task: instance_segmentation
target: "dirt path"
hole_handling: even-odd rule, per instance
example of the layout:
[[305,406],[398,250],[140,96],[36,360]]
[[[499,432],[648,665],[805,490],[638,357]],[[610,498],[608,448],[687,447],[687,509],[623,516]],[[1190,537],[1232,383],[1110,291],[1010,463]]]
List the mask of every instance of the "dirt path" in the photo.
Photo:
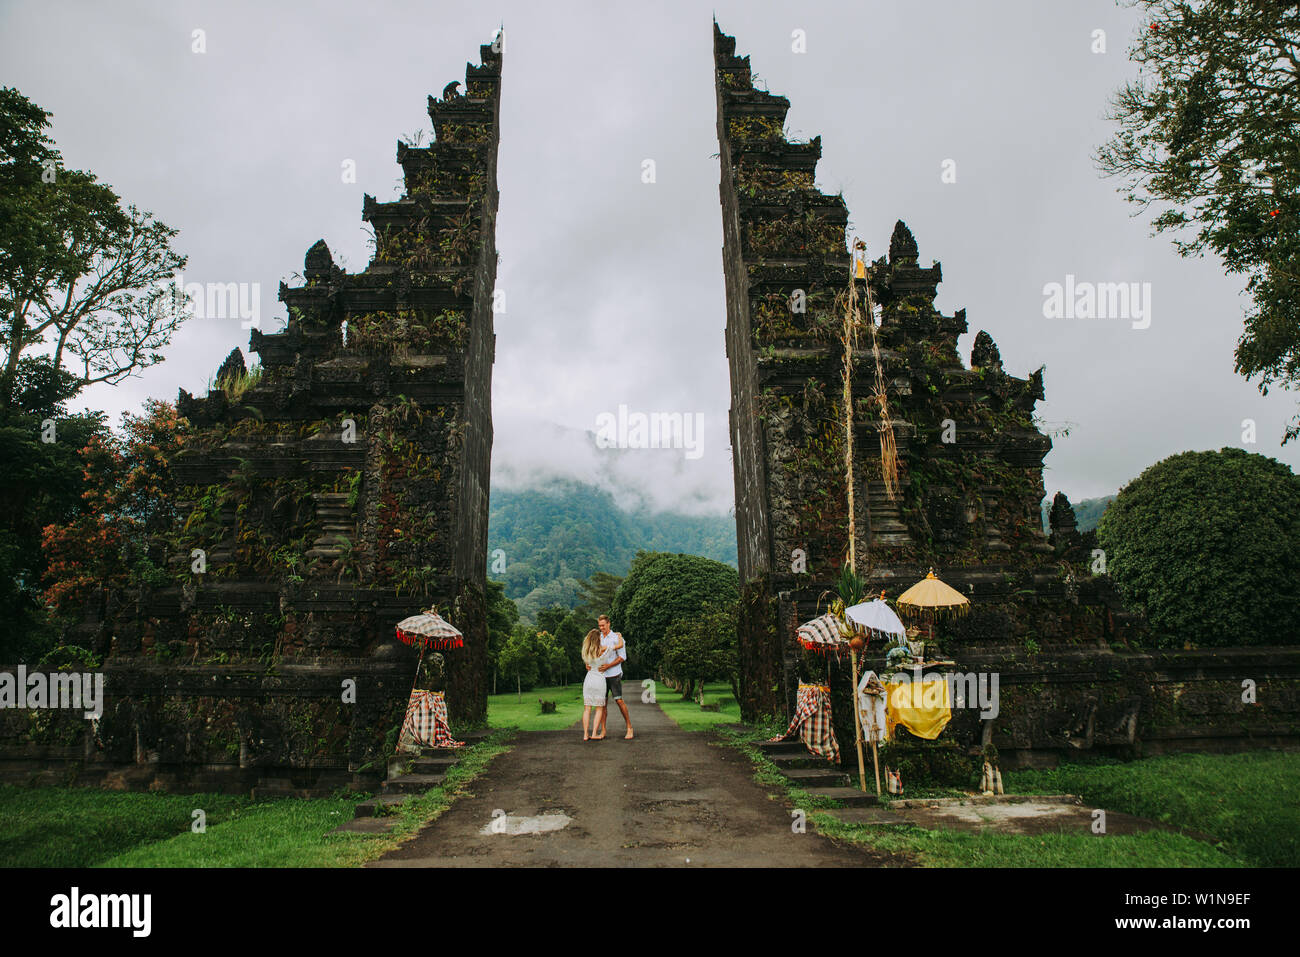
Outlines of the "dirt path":
[[681,731],[655,704],[644,704],[630,692],[628,703],[636,738],[624,741],[622,716],[612,712],[607,740],[583,743],[579,724],[565,731],[519,733],[512,751],[501,756],[470,787],[472,792],[404,845],[368,866],[393,867],[478,866],[877,866],[907,862],[833,842],[813,832],[793,833],[790,812],[752,780],[752,766],[744,755],[727,747],[710,746],[710,733]]

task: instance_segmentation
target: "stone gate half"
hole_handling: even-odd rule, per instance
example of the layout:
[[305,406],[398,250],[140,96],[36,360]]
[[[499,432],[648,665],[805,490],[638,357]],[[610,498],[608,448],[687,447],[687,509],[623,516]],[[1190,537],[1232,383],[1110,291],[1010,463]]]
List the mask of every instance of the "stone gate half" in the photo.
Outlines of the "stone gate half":
[[101,595],[78,640],[105,655],[106,710],[93,731],[84,721],[44,731],[44,751],[10,754],[5,773],[75,764],[83,781],[112,779],[129,786],[301,793],[372,784],[384,771],[415,675],[416,652],[395,640],[395,622],[432,604],[466,633],[466,647],[431,661],[459,728],[486,717],[486,636],[484,607],[491,424],[499,103],[502,55],[490,45],[481,47],[481,62],[427,103],[435,138],[430,145],[397,144],[405,194],[392,203],[364,197],[363,217],[375,230],[373,257],[364,271],[350,275],[337,266],[323,240],[307,250],[301,285],[279,288],[289,319],[281,333],[252,332],[251,349],[261,357],[260,378],[248,375],[238,349],[230,354],[205,397],[179,393],[183,446],[171,465],[175,525],[153,544],[169,582]]
[[[887,255],[863,264],[859,299],[871,291],[881,370],[897,454],[897,495],[885,491],[875,381],[877,358],[866,329],[851,357],[854,497],[858,572],[893,598],[933,568],[972,601],[972,614],[942,629],[943,648],[967,672],[998,672],[1002,679],[999,717],[981,721],[971,709],[955,715],[952,736],[967,743],[992,741],[1013,760],[1045,752],[1097,747],[1130,749],[1144,739],[1149,751],[1191,743],[1209,746],[1296,740],[1294,718],[1300,707],[1300,649],[1126,653],[1144,623],[1124,609],[1107,578],[1089,575],[1087,541],[1075,529],[1067,501],[1059,499],[1050,540],[1042,528],[1043,460],[1052,442],[1035,424],[1034,405],[1044,397],[1043,369],[1021,379],[1006,372],[989,333],[978,333],[967,365],[958,354],[957,338],[968,329],[965,309],[946,316],[934,306],[941,265],[920,266],[917,241],[903,222],[895,224]],[[749,62],[714,22],[714,50],[735,500],[742,599],[740,624],[741,704],[744,716],[790,713],[798,677],[828,677],[827,662],[803,657],[792,636],[796,625],[820,613],[849,545],[842,378],[842,310],[834,300],[849,287],[848,213],[841,196],[827,196],[814,185],[822,141],[791,142],[783,131],[789,100],[754,87]],[[841,741],[854,739],[847,676],[831,667],[829,673]],[[1273,714],[1242,706],[1241,677],[1272,682]]]

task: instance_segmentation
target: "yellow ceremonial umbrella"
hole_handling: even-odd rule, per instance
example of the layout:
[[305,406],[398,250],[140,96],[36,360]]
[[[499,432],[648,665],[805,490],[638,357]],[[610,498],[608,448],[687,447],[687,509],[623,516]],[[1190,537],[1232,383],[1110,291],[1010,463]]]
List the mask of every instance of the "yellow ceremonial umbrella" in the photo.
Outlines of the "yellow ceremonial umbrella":
[[933,621],[936,617],[965,614],[969,610],[970,602],[966,597],[939,579],[931,568],[926,578],[905,591],[896,601],[896,605],[901,609],[929,619],[930,623],[930,638],[933,639]]

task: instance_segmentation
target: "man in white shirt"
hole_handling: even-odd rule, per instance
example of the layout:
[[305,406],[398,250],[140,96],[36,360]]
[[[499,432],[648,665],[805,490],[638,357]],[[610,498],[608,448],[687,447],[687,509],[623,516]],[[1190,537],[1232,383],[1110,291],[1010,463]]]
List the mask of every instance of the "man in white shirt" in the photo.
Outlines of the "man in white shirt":
[[[625,739],[632,739],[634,735],[627,707],[623,699],[622,688],[622,665],[627,655],[627,647],[625,643],[613,661],[599,666],[606,679],[607,692],[612,695],[625,721],[626,728]],[[608,649],[618,643],[623,638],[620,634],[612,632],[608,616],[601,614],[598,619],[598,626],[601,633],[601,649]]]

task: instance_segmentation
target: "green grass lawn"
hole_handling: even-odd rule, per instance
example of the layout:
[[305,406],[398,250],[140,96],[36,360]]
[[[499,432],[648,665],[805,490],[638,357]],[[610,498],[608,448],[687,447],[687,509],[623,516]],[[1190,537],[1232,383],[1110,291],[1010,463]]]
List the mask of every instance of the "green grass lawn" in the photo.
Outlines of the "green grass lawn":
[[[569,728],[581,719],[583,707],[581,683],[565,686],[537,687],[522,693],[522,697],[516,692],[488,695],[488,724],[493,727],[512,727],[524,730],[560,730]],[[706,685],[704,701],[720,705],[717,712],[703,711],[695,700],[683,700],[679,694],[660,682],[654,688],[657,703],[668,716],[685,730],[703,730],[720,723],[735,723],[740,721],[739,707],[728,683],[713,683]],[[624,682],[625,698],[639,698],[647,691],[641,679],[629,679]],[[558,708],[554,714],[541,714],[540,700],[555,701]],[[621,728],[621,716],[616,716],[614,724]]]
[[718,711],[703,711],[695,700],[683,699],[679,693],[662,684],[656,685],[656,700],[662,710],[681,728],[692,731],[709,729],[719,724],[733,724],[741,721],[739,706],[728,682],[705,684],[704,703],[718,703]]
[[177,795],[105,791],[92,788],[77,788],[0,786],[0,867],[91,867],[137,845],[164,840],[191,829],[193,809],[204,809],[209,829],[253,804],[249,798],[215,794]]
[[1225,851],[1259,866],[1300,866],[1300,753],[1260,751],[1228,755],[1184,754],[1161,756],[1128,763],[1064,764],[1052,770],[1016,771],[1004,773],[1004,786],[1016,793],[1074,793],[1093,806],[1119,811],[1208,834],[1221,840]]
[[872,825],[844,823],[824,812],[835,804],[792,785],[753,744],[783,729],[773,727],[719,730],[727,742],[748,754],[755,765],[755,780],[805,810],[818,831],[830,837],[908,856],[927,867],[1245,867],[1266,863],[1294,865],[1296,843],[1300,835],[1300,813],[1287,795],[1297,794],[1300,755],[1264,752],[1235,755],[1179,755],[1119,764],[1066,765],[1051,771],[1006,772],[1003,779],[1010,793],[1074,793],[1095,806],[1159,820],[1214,836],[1220,842],[1214,845],[1183,834],[1159,831],[1133,835],[1052,834],[1024,835],[961,832],[947,829],[928,830],[911,825]]
[[[0,866],[135,867],[350,867],[377,858],[447,809],[494,757],[509,749],[510,731],[503,731],[467,750],[440,786],[407,801],[396,811],[397,825],[387,835],[335,834],[328,833],[353,816],[354,807],[365,795],[318,799],[280,799],[256,802],[244,797],[113,792],[90,789],[0,787]],[[205,833],[191,832],[191,811],[201,807],[207,816]]]
[[[581,719],[583,705],[581,683],[575,683],[567,686],[537,687],[522,693],[522,701],[516,692],[488,695],[488,726],[499,728],[512,727],[527,731],[545,730],[560,730],[568,728]],[[541,714],[539,700],[556,701],[558,710],[552,714]]]

